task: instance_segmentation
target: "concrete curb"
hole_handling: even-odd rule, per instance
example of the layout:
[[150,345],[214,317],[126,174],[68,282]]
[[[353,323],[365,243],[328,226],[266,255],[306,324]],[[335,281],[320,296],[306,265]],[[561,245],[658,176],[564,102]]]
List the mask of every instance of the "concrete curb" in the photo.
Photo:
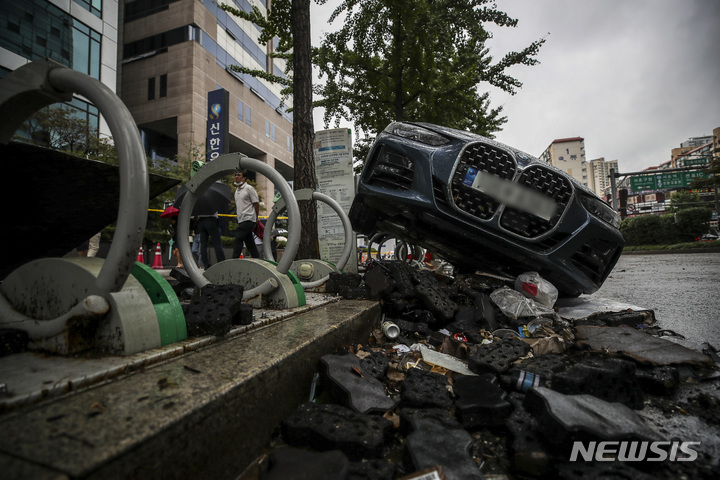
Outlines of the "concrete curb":
[[378,302],[342,300],[207,347],[101,385],[47,402],[14,411],[0,418],[0,427],[5,433],[0,440],[0,468],[8,478],[76,478],[91,479],[134,478],[236,478],[261,453],[279,422],[309,398],[310,384],[321,356],[335,351],[342,345],[357,342],[365,343],[381,316]]

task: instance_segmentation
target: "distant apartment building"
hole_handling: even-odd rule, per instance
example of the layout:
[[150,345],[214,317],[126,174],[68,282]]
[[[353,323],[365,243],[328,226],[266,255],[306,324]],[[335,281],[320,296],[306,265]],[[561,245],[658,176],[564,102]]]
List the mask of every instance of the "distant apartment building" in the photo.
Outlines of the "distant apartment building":
[[[0,79],[16,69],[32,61],[47,58],[98,79],[110,89],[116,92],[117,78],[118,26],[118,0],[0,0]],[[103,135],[110,135],[109,128],[96,107],[77,95],[70,104],[77,116],[85,120]]]
[[587,168],[585,158],[585,152],[584,139],[580,137],[574,137],[554,140],[546,150],[541,154],[540,159],[564,171],[586,186],[589,184]]
[[[239,152],[264,162],[275,169],[287,180],[293,179],[292,115],[286,110],[293,105],[291,97],[282,105],[280,86],[252,76],[234,72],[228,67],[236,65],[284,76],[285,63],[270,57],[274,42],[264,45],[259,43],[260,29],[256,25],[222,11],[214,0],[123,0],[121,4],[121,80],[119,93],[138,124],[148,156],[174,159],[179,153],[181,157],[194,146],[205,147],[208,112],[208,93],[220,89],[229,91],[229,152]],[[250,12],[254,6],[266,13],[271,0],[236,0],[228,3],[238,9]],[[269,206],[274,194],[273,184],[259,174],[256,178],[259,192]]]
[[606,189],[608,189],[611,185],[610,173],[611,168],[614,172],[618,172],[618,160],[607,161],[602,157],[586,162],[587,177],[588,181],[587,186],[599,196],[603,197]]

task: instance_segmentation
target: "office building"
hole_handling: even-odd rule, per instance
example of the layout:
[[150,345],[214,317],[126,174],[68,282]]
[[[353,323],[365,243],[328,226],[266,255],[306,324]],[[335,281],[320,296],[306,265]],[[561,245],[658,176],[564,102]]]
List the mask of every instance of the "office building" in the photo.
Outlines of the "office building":
[[546,150],[541,154],[540,159],[564,171],[586,186],[588,185],[588,173],[586,168],[584,139],[581,137],[573,137],[554,140]]
[[[193,147],[205,148],[208,113],[208,93],[220,89],[228,91],[229,131],[228,151],[242,153],[266,163],[288,180],[293,178],[292,116],[286,109],[292,106],[292,97],[282,102],[281,86],[268,81],[232,71],[232,64],[283,76],[285,65],[281,60],[270,58],[274,44],[262,45],[258,40],[261,32],[257,26],[221,10],[213,0],[134,0],[121,3],[121,80],[119,93],[139,126],[148,156],[174,159],[177,154],[183,159]],[[274,185],[258,173],[256,180],[258,191],[269,208],[274,195]],[[234,0],[234,7],[249,12],[254,6],[266,13],[271,0]]]
[[610,169],[617,173],[618,171],[618,160],[607,161],[602,157],[600,158],[591,160],[586,163],[586,174],[588,182],[587,186],[599,196],[604,197],[606,188],[607,190],[611,186]]
[[[116,91],[117,80],[118,24],[118,0],[0,0],[0,77],[4,77],[16,69],[32,61],[47,58],[96,78],[112,90]],[[106,123],[100,116],[97,108],[77,95],[70,104],[78,117],[85,120],[103,135],[111,135]]]

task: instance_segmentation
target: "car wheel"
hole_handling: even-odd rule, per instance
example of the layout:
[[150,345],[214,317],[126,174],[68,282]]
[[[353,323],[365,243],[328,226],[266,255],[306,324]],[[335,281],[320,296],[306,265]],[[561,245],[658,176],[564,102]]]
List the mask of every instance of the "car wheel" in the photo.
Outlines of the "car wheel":
[[348,215],[352,226],[355,231],[360,233],[367,234],[373,231],[378,220],[378,212],[375,210],[366,206],[360,201],[356,200],[352,204]]

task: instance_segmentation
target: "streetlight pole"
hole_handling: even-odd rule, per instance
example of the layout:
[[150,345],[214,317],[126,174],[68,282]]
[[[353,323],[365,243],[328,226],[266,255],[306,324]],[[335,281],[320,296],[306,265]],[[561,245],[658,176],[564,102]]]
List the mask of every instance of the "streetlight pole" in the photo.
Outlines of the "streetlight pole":
[[618,200],[616,184],[616,176],[614,168],[610,168],[610,175],[611,188],[612,202],[612,206],[615,211],[618,211]]

